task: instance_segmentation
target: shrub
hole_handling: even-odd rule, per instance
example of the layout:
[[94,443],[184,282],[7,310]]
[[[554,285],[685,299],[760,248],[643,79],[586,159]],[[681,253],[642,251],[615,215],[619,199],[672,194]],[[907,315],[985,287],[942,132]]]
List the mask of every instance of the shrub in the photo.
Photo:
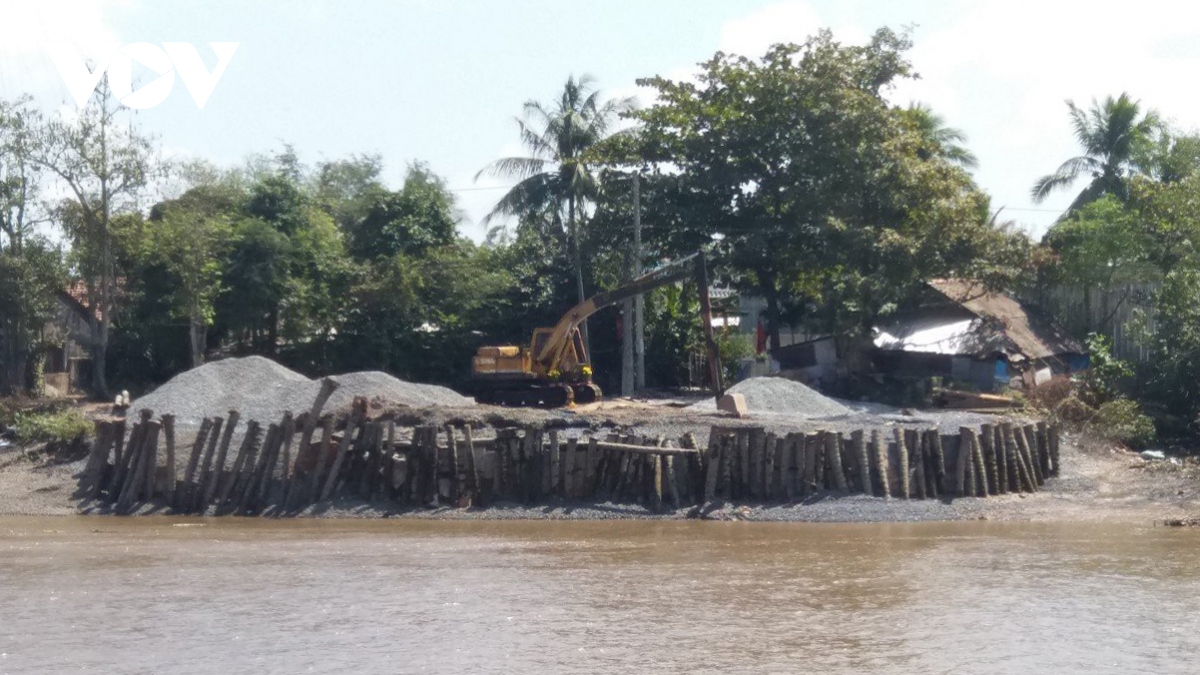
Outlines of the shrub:
[[51,412],[17,412],[14,416],[13,426],[17,442],[21,444],[61,442],[68,442],[91,433],[93,426],[79,411],[70,409]]
[[1122,443],[1134,448],[1144,448],[1156,439],[1156,430],[1153,420],[1143,412],[1138,403],[1126,398],[1117,398],[1100,405],[1087,424],[1089,430],[1102,437]]

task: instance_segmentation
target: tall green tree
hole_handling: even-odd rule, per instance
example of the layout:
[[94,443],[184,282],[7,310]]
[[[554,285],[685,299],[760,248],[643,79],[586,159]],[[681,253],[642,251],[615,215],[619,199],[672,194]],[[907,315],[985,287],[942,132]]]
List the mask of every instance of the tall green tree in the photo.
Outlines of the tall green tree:
[[556,236],[565,242],[574,269],[577,295],[580,301],[586,298],[581,247],[581,224],[598,191],[596,149],[612,132],[619,115],[633,108],[632,98],[603,101],[590,76],[585,75],[579,78],[569,77],[558,99],[549,106],[533,99],[525,103],[523,118],[517,120],[521,141],[529,152],[529,156],[504,158],[494,162],[480,171],[477,177],[488,176],[513,179],[519,181],[497,204],[485,220],[489,223],[493,218],[544,213],[550,214]]
[[221,291],[227,251],[233,231],[232,223],[245,196],[236,181],[204,168],[189,167],[185,169],[192,187],[178,198],[157,204],[151,211],[148,226],[138,244],[145,259],[164,266],[175,282],[170,292],[171,311],[174,318],[186,322],[189,336],[188,345],[192,368],[202,365],[207,351],[207,333],[215,318],[215,302]]
[[967,140],[966,136],[961,130],[948,126],[944,118],[925,103],[912,103],[905,112],[907,120],[912,123],[917,131],[926,141],[929,147],[928,154],[942,157],[964,168],[971,169],[978,167],[978,158],[963,145]]
[[775,45],[760,59],[719,54],[704,64],[696,82],[678,82],[659,77],[638,81],[656,90],[657,104],[632,115],[641,122],[642,154],[660,176],[677,184],[669,190],[690,204],[692,218],[675,226],[714,243],[741,286],[765,299],[771,346],[779,347],[779,329],[786,315],[808,312],[826,328],[867,334],[871,321],[927,276],[943,275],[972,266],[994,232],[985,225],[987,201],[965,172],[909,120],[909,114],[890,105],[884,95],[895,81],[911,74],[904,52],[911,46],[906,36],[881,28],[865,46],[842,45],[826,30],[801,45]]
[[28,389],[27,365],[31,356],[35,357],[42,326],[54,310],[55,295],[62,290],[61,259],[57,251],[41,241],[29,242],[35,221],[34,215],[40,193],[39,167],[32,159],[35,137],[36,112],[31,108],[28,96],[11,101],[0,101],[0,268],[0,343],[0,392],[13,392]]
[[1139,103],[1123,93],[1116,98],[1109,96],[1102,102],[1094,101],[1090,109],[1084,110],[1071,101],[1067,101],[1072,130],[1084,153],[1063,162],[1055,172],[1042,177],[1033,186],[1031,193],[1034,203],[1040,203],[1056,190],[1069,188],[1082,175],[1091,176],[1091,181],[1076,197],[1069,208],[1069,213],[1109,193],[1122,200],[1128,197],[1128,182],[1131,177],[1143,173],[1137,159],[1145,157],[1158,132],[1162,129],[1162,122],[1154,110],[1143,111]]
[[158,164],[151,140],[123,118],[118,104],[105,81],[75,118],[50,118],[40,126],[38,149],[33,155],[34,162],[56,177],[71,195],[72,211],[79,217],[60,220],[64,233],[82,264],[81,269],[88,292],[89,320],[92,324],[90,349],[94,368],[93,385],[100,396],[108,396],[106,368],[110,331],[119,302],[118,275],[112,225],[116,216],[137,211],[143,192],[156,171]]

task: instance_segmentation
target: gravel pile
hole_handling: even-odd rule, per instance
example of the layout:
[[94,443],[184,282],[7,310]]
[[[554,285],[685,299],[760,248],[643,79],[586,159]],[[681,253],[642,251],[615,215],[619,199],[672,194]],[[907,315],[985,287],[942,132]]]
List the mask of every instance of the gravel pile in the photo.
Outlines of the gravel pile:
[[[243,420],[255,420],[264,424],[279,420],[286,410],[298,414],[309,409],[320,387],[319,383],[266,358],[253,356],[212,362],[180,374],[149,394],[133,402],[130,416],[136,416],[138,410],[149,409],[157,415],[174,414],[178,424],[197,424],[205,417],[224,416],[231,410],[237,410]],[[360,372],[333,377],[341,385],[326,406],[326,410],[338,410],[349,406],[355,396],[362,396],[374,402],[415,407],[438,406],[470,406],[473,401],[444,387],[409,383],[381,372]]]
[[[331,410],[337,410],[350,405],[355,396],[364,396],[370,400],[377,399],[384,403],[404,405],[415,407],[436,406],[459,407],[474,405],[474,400],[444,387],[433,385],[410,383],[379,371],[365,371],[336,376],[332,378],[341,385],[330,399],[328,406]],[[307,401],[310,406],[316,391],[316,387]]]
[[[755,377],[743,381],[728,390],[728,393],[740,393],[745,397],[748,410],[751,414],[758,413],[782,413],[812,418],[844,415],[856,412],[837,401],[821,394],[801,383],[779,377]],[[715,401],[707,399],[689,407],[698,410],[711,410],[716,408]]]

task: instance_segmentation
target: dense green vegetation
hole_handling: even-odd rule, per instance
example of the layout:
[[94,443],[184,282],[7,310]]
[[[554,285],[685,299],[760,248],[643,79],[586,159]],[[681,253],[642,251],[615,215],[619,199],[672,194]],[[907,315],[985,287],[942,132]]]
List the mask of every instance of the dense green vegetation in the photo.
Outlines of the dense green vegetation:
[[[990,217],[991,205],[968,171],[977,164],[964,136],[923,103],[896,105],[887,98],[894,83],[913,76],[907,35],[882,28],[864,45],[845,45],[823,31],[802,44],[777,45],[759,57],[717,54],[688,82],[655,77],[638,82],[655,93],[653,106],[636,110],[629,100],[606,100],[588,77],[569,78],[555,101],[528,101],[515,131],[527,153],[497,160],[479,172],[514,180],[488,219],[495,226],[482,244],[460,236],[454,193],[427,164],[413,163],[399,188],[386,185],[380,156],[354,156],[308,164],[288,146],[234,168],[164,162],[103,86],[75,120],[45,115],[24,99],[0,102],[0,312],[4,391],[34,390],[45,345],[41,328],[56,311],[55,298],[70,283],[87,290],[96,393],[156,383],[219,353],[267,354],[309,374],[373,367],[413,379],[462,385],[478,344],[524,341],[533,327],[550,324],[574,301],[629,278],[634,176],[637,175],[647,263],[707,248],[712,254],[716,282],[766,299],[766,328],[775,345],[781,326],[800,325],[841,336],[843,352],[862,348],[879,318],[904,306],[927,277],[966,276],[1008,289],[1057,284],[1106,289],[1143,281],[1157,283],[1157,321],[1135,325],[1153,358],[1114,381],[1103,397],[1079,393],[1088,409],[1123,419],[1137,400],[1166,428],[1188,430],[1200,408],[1200,137],[1178,132],[1126,94],[1067,110],[1082,152],[1033,184],[1036,200],[1090,177],[1067,212],[1039,244]],[[693,289],[663,288],[646,298],[650,384],[686,382],[700,336]],[[620,349],[612,314],[591,321],[590,340],[601,386],[614,388]],[[745,339],[726,335],[722,344],[729,356],[746,353]]]

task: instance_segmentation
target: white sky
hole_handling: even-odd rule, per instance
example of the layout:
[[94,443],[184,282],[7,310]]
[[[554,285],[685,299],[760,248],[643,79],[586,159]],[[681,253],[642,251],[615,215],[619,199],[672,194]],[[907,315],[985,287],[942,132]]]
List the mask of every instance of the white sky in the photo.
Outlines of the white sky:
[[[469,218],[477,222],[502,193],[496,181],[475,183],[474,174],[494,158],[520,152],[513,120],[527,98],[551,99],[569,74],[591,73],[611,96],[636,94],[635,78],[659,74],[682,77],[717,50],[759,55],[774,41],[800,41],[820,27],[831,27],[839,39],[859,42],[879,26],[912,26],[915,46],[910,55],[922,79],[904,84],[893,94],[895,102],[924,101],[969,136],[967,145],[981,160],[975,178],[1005,213],[1035,235],[1044,231],[1070,199],[1067,193],[1038,206],[1027,197],[1034,180],[1077,152],[1066,117],[1066,98],[1087,106],[1092,99],[1125,91],[1188,130],[1200,126],[1200,104],[1190,76],[1200,69],[1200,3],[1147,1],[1139,3],[1005,0],[914,1],[598,0],[398,0],[391,3],[269,0],[190,3],[155,1],[0,0],[0,98],[30,92],[47,109],[74,107],[44,48],[47,42],[68,42],[86,49],[92,44],[182,41],[196,43],[210,67],[214,60],[207,42],[230,41],[242,43],[204,110],[198,110],[180,82],[164,105],[136,113],[139,124],[158,136],[165,153],[203,156],[224,165],[292,142],[307,161],[370,152],[382,153],[394,185],[409,161],[424,160],[449,180]],[[462,231],[478,239],[482,230],[467,222]]]

